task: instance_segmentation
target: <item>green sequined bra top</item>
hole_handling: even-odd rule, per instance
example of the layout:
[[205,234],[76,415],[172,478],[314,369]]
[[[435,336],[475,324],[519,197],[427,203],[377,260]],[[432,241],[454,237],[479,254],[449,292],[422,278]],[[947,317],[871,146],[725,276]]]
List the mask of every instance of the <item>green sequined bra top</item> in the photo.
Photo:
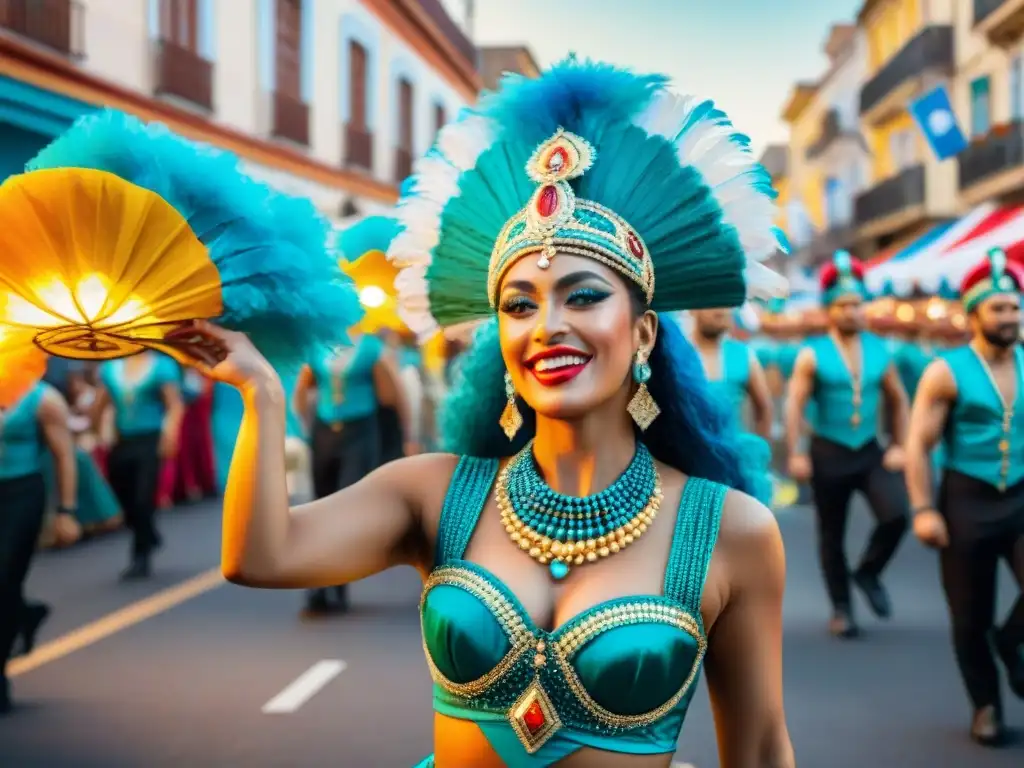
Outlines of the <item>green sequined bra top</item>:
[[514,594],[493,573],[462,558],[499,472],[499,460],[462,458],[451,482],[440,520],[435,567],[424,585],[420,607],[425,652],[434,682],[434,709],[444,715],[477,723],[497,753],[510,768],[539,768],[552,765],[584,746],[620,754],[673,754],[708,644],[699,609],[727,487],[693,477],[685,483],[662,593],[615,599],[592,607],[551,632],[537,627]]

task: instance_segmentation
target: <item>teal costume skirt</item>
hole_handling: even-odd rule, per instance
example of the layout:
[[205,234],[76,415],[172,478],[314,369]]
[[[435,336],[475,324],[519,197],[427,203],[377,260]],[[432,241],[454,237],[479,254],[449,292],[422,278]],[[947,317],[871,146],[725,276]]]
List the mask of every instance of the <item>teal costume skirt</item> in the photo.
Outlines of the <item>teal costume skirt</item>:
[[433,755],[430,755],[415,766],[413,768],[433,768],[434,764],[434,759]]
[[[121,514],[118,502],[111,488],[97,467],[91,456],[84,450],[76,448],[76,463],[78,479],[77,519],[81,526],[86,530],[107,524]],[[58,505],[58,500],[53,457],[49,451],[44,451],[42,457],[42,470],[47,489],[48,509],[55,510]]]

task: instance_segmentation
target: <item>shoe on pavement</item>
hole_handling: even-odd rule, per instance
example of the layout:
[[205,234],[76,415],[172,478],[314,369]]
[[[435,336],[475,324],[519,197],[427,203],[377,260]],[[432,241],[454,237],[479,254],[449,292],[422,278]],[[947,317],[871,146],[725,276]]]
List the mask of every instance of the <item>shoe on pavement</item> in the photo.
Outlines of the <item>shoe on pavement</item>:
[[872,611],[878,618],[887,619],[891,617],[892,611],[891,601],[887,591],[878,576],[861,572],[857,572],[852,575],[852,581],[863,593]]
[[995,706],[991,705],[976,710],[973,716],[970,731],[971,739],[982,746],[993,747],[1003,746],[1006,742],[1006,730]]

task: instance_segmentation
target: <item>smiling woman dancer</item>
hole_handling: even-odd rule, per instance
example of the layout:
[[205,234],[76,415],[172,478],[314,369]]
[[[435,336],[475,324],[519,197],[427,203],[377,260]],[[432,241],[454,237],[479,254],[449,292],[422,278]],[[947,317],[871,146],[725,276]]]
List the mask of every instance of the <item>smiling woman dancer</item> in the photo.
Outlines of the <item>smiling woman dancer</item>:
[[241,389],[246,408],[225,500],[223,571],[233,583],[274,588],[318,587],[350,582],[399,564],[414,565],[426,578],[421,607],[425,649],[435,684],[435,755],[423,764],[445,768],[668,767],[705,655],[723,768],[790,768],[795,764],[782,708],[781,617],[785,555],[772,513],[751,497],[730,420],[710,394],[695,353],[671,322],[660,323],[655,311],[740,305],[748,292],[784,290],[784,283],[744,254],[766,255],[778,248],[768,177],[751,157],[747,141],[710,102],[670,95],[661,76],[639,77],[610,67],[568,60],[534,81],[514,78],[440,134],[437,146],[419,165],[413,190],[397,209],[406,228],[388,254],[400,267],[408,323],[418,332],[490,315],[466,356],[446,417],[449,454],[421,455],[390,463],[343,491],[289,511],[285,481],[285,401],[279,379],[243,336],[204,325],[229,355],[208,373]]

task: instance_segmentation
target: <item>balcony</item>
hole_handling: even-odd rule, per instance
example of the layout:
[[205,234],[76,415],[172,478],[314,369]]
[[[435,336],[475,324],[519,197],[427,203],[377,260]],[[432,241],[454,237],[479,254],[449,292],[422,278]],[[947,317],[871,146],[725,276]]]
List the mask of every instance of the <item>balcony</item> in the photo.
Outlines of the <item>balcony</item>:
[[1009,46],[1021,38],[1024,28],[1024,0],[973,0],[973,19],[975,30],[986,36],[993,44],[1001,46]]
[[373,135],[367,128],[346,124],[344,128],[345,165],[350,168],[360,169],[369,172],[373,170]]
[[816,233],[809,245],[803,251],[801,261],[807,266],[816,267],[831,259],[837,250],[851,248],[855,239],[855,229],[851,223],[834,225],[824,232]]
[[309,108],[301,99],[275,91],[272,95],[272,123],[271,132],[274,137],[284,139],[305,146],[309,145]]
[[73,0],[0,0],[0,28],[55,52],[76,58],[84,55],[84,8],[81,3]]
[[959,188],[966,202],[972,204],[1024,186],[1024,124],[1019,122],[995,128],[980,141],[973,143],[957,156],[959,169]]
[[413,160],[411,151],[400,147],[395,149],[395,158],[394,181],[400,184],[408,178],[412,173],[412,168]]
[[[905,169],[895,176],[883,181],[856,197],[854,205],[854,217],[859,235],[871,236],[863,230],[886,229],[896,229],[921,217],[926,199],[925,166],[920,164]],[[880,227],[883,223],[890,225]]]
[[942,81],[952,73],[954,65],[954,38],[952,26],[926,26],[913,38],[862,87],[860,95],[860,110],[863,121],[875,124],[904,109],[910,99]]
[[186,101],[207,111],[213,111],[213,64],[195,52],[167,40],[160,40],[156,42],[155,57],[155,94],[162,96],[169,96]]
[[824,154],[837,140],[848,138],[860,142],[860,135],[857,129],[845,125],[836,109],[829,109],[822,118],[817,140],[807,148],[805,155],[807,160],[813,160]]

